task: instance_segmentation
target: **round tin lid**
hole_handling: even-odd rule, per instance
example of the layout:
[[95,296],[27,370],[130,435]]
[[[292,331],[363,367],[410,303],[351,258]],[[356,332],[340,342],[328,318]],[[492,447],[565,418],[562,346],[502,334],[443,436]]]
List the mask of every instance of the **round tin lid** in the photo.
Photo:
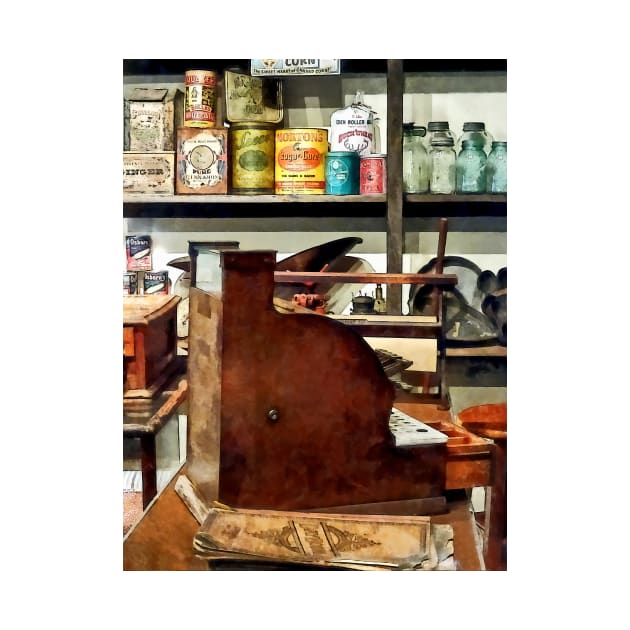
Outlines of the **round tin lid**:
[[326,154],[328,158],[329,157],[343,158],[344,157],[352,159],[358,158],[359,154],[354,151],[330,151]]
[[383,158],[386,158],[388,154],[378,153],[373,153],[362,156],[361,157],[362,161],[364,159]]

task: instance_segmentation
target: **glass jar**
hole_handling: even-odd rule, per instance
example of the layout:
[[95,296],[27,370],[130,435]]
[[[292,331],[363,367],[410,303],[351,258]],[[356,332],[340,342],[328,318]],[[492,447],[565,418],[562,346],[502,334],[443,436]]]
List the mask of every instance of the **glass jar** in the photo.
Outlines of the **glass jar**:
[[507,142],[503,141],[494,141],[492,144],[492,149],[488,157],[486,167],[486,189],[488,193],[507,193]]
[[437,139],[451,138],[453,141],[453,145],[456,143],[457,139],[454,133],[450,130],[448,121],[437,122],[432,121],[427,124],[427,133],[425,137],[425,144],[430,152],[434,138]]
[[428,154],[422,140],[426,133],[426,128],[422,126],[414,126],[412,122],[411,124],[403,124],[403,192],[408,193],[424,193],[428,192],[429,186],[429,159]]
[[486,131],[484,122],[465,122],[463,125],[463,132],[457,141],[455,149],[458,155],[463,147],[463,140],[470,140],[482,144],[486,157],[490,153],[492,143],[494,139],[491,134]]
[[456,192],[461,193],[483,193],[486,189],[486,166],[487,158],[482,145],[472,140],[464,140],[462,144],[462,149],[457,158],[456,163]]
[[454,148],[454,141],[452,137],[443,135],[434,137],[431,144],[431,150],[429,154],[430,164],[430,192],[436,194],[450,194],[455,191],[456,177],[455,173],[456,155]]

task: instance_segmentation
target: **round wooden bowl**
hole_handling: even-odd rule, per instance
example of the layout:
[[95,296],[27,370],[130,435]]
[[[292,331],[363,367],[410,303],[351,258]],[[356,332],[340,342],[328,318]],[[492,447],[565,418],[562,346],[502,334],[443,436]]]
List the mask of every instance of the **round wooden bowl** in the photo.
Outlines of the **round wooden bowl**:
[[495,404],[486,404],[469,407],[460,411],[458,414],[459,423],[466,429],[479,436],[491,439],[507,439],[507,403],[497,403]]

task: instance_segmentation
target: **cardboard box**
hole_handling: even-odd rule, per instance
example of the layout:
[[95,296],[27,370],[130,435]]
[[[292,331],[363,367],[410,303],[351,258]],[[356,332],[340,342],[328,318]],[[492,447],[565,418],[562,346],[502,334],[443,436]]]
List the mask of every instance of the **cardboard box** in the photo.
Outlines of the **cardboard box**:
[[175,184],[175,190],[177,194],[227,194],[228,162],[227,158],[228,142],[228,130],[224,128],[191,128],[183,127],[178,129],[177,136],[177,162]]
[[183,107],[184,93],[177,89],[157,88],[126,88],[124,96],[124,141],[123,150],[140,152],[175,151],[176,129],[183,124]]
[[123,152],[123,193],[174,194],[175,169],[174,165],[175,157],[174,152],[155,152],[151,153]]

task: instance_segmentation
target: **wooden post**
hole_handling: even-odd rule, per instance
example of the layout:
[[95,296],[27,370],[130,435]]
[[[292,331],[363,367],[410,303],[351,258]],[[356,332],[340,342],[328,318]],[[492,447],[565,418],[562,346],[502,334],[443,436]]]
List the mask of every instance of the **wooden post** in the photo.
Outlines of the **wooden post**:
[[[402,160],[402,132],[404,77],[402,60],[387,60],[387,219],[387,273],[402,273],[404,237],[403,226]],[[402,315],[402,286],[398,285],[388,286],[386,298],[388,314]]]

